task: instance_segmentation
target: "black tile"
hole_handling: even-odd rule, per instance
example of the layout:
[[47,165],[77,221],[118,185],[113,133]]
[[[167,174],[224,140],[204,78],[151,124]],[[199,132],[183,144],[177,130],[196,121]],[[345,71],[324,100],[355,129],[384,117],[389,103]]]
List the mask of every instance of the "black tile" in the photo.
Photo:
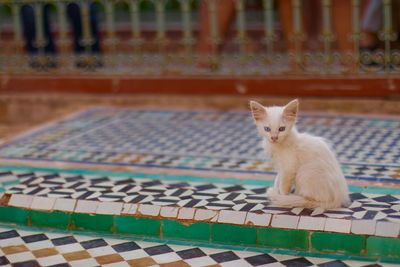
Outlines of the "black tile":
[[68,244],[77,243],[78,241],[72,236],[65,236],[67,237],[62,237],[53,239],[51,240],[52,242],[55,246],[59,246]]
[[286,260],[281,262],[282,264],[288,267],[303,267],[312,266],[313,264],[305,258],[304,257],[301,257],[293,259],[289,260]]
[[95,240],[90,240],[79,243],[81,244],[83,248],[88,249],[96,248],[98,247],[107,246],[108,244],[102,239],[93,239]]
[[70,267],[71,265],[67,263],[60,263],[62,264],[57,264],[49,266],[46,267]]
[[147,248],[144,249],[146,253],[147,253],[151,256],[156,255],[168,253],[173,251],[169,246],[165,245],[158,245],[160,246],[156,246]]
[[10,171],[6,171],[4,172],[0,172],[0,177],[3,176],[13,175],[12,174],[12,172]]
[[197,248],[192,248],[194,249],[189,249],[176,252],[182,259],[187,260],[185,259],[190,259],[199,257],[206,256],[206,255],[201,249]]
[[8,259],[4,256],[0,256],[0,265],[6,265],[10,263]]
[[348,265],[339,260],[337,260],[333,261],[324,263],[317,265],[320,267],[348,267]]
[[352,193],[350,194],[349,195],[349,196],[352,202],[356,200],[358,200],[367,198],[366,196],[360,193]]
[[112,247],[115,251],[119,253],[129,251],[138,250],[136,249],[141,249],[140,245],[139,247],[135,242],[126,242],[121,244],[113,245]]
[[234,185],[232,186],[231,186],[224,188],[223,189],[228,192],[240,191],[244,190],[244,187],[240,185]]
[[48,237],[44,234],[34,234],[36,235],[31,235],[22,237],[22,238],[26,243],[30,243],[46,240],[48,240]]
[[13,267],[40,267],[40,264],[35,260],[31,260],[29,261],[21,262],[12,264]]
[[267,254],[260,254],[262,255],[258,255],[246,258],[244,259],[248,262],[253,266],[257,266],[272,263],[277,262],[277,260],[271,256]]
[[372,199],[379,202],[381,202],[389,203],[394,202],[399,200],[399,199],[390,195],[383,195],[385,196],[382,196],[378,197]]
[[225,251],[227,252],[223,252],[211,255],[209,256],[217,262],[220,263],[231,261],[233,261],[239,259],[239,258],[236,254],[231,251]]
[[196,190],[200,191],[205,190],[207,190],[217,188],[212,184],[207,184],[203,185],[195,186]]
[[0,235],[0,239],[7,239],[11,238],[18,237],[20,236],[16,230],[11,230],[9,231],[1,232]]

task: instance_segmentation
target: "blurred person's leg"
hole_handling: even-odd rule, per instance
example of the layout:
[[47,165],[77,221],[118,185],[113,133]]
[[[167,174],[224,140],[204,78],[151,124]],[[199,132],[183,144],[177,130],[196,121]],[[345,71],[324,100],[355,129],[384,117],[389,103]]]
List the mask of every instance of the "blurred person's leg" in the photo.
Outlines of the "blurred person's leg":
[[[212,56],[218,53],[219,48],[212,44],[211,35],[210,13],[209,10],[209,1],[205,0],[200,2],[200,30],[199,34],[197,50],[199,58],[199,62],[201,66],[209,67],[211,63],[207,56]],[[228,31],[230,25],[234,17],[235,13],[235,4],[234,0],[217,0],[216,2],[217,20],[218,27],[217,30],[221,41],[221,43]]]
[[[82,22],[81,11],[79,5],[75,3],[72,3],[67,6],[67,13],[72,27],[73,35],[73,39],[74,51],[79,54],[84,52],[86,48],[82,45],[81,41],[83,37],[83,27]],[[89,11],[90,16],[89,17],[91,32],[94,43],[92,44],[90,49],[92,53],[100,53],[100,47],[98,26],[96,5],[92,4],[91,3]]]
[[[38,49],[35,44],[35,40],[37,32],[35,28],[35,22],[36,18],[35,17],[34,8],[30,5],[23,5],[21,9],[23,32],[25,41],[25,45],[26,51],[30,54],[34,54],[38,53]],[[46,43],[43,51],[47,54],[55,54],[56,52],[55,46],[51,30],[50,21],[50,5],[45,5],[43,9],[43,28],[44,36]]]
[[34,45],[35,38],[36,34],[35,25],[35,19],[33,7],[29,5],[23,5],[21,9],[21,15],[22,21],[23,31],[25,42],[25,48],[28,53],[31,54],[37,53],[37,49]]
[[382,19],[383,21],[382,12],[382,0],[368,0],[367,4],[363,13],[362,20],[362,27],[363,37],[360,44],[362,48],[372,50],[378,47],[379,41],[377,36],[382,27]]

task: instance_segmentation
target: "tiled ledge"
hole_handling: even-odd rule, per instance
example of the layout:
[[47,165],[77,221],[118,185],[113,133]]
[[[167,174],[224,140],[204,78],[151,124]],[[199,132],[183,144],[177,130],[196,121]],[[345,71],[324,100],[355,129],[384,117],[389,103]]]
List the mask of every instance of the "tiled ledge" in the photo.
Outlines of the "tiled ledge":
[[79,230],[148,236],[172,239],[183,239],[206,242],[289,249],[319,253],[330,253],[352,255],[400,262],[400,224],[386,221],[376,221],[372,224],[367,220],[352,220],[280,214],[271,214],[225,210],[213,210],[198,208],[190,208],[114,202],[107,202],[41,197],[26,195],[6,194],[1,197],[0,216],[1,221],[34,226],[72,230]]
[[[378,194],[359,192],[350,193],[352,204],[347,208],[324,210],[320,209],[288,208],[274,206],[269,202],[266,194],[267,186],[260,184],[237,184],[215,183],[205,180],[192,181],[106,176],[99,173],[95,175],[85,174],[72,174],[60,172],[30,172],[21,174],[18,178],[20,183],[8,186],[6,191],[10,196],[7,205],[26,209],[83,213],[105,215],[126,215],[196,221],[207,221],[227,224],[302,230],[321,231],[361,235],[371,235],[396,238],[399,236],[400,220],[400,196],[396,194],[392,195],[382,192]],[[9,172],[5,177],[14,177],[15,173]]]

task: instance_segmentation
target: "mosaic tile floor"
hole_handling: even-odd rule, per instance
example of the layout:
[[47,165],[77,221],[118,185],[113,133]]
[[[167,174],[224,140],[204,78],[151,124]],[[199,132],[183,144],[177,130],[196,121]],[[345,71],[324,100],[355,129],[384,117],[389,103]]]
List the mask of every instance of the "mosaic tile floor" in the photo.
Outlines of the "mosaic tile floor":
[[[117,166],[137,166],[214,171],[254,173],[272,173],[270,162],[265,160],[256,131],[249,112],[215,112],[123,109],[95,108],[79,114],[31,133],[0,148],[0,157],[7,159],[38,160],[98,164]],[[298,124],[300,131],[305,131],[325,137],[333,143],[347,178],[370,181],[378,181],[400,183],[400,118],[390,117],[370,117],[304,113],[300,118]]]
[[267,267],[290,266],[296,267],[303,266],[337,267],[352,266],[396,266],[388,264],[350,260],[343,260],[324,258],[309,257],[297,255],[285,255],[274,253],[257,252],[218,248],[213,248],[152,242],[140,240],[132,240],[100,237],[72,234],[3,228],[0,225],[0,266],[10,266],[19,267],[28,266],[32,267],[41,266],[83,266],[87,267],[96,266],[132,266],[136,267],[147,266],[179,267],[192,266],[238,266],[242,267],[251,266],[263,266]]

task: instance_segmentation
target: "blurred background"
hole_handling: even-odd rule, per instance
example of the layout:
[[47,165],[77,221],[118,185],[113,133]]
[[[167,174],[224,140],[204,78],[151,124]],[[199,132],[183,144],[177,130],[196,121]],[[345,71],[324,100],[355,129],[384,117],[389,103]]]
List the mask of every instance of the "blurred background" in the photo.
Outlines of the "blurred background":
[[60,0],[0,0],[0,137],[6,138],[35,124],[55,119],[77,110],[96,105],[139,106],[186,108],[211,108],[220,110],[247,109],[249,99],[255,99],[265,104],[282,104],[295,97],[301,98],[302,110],[387,114],[400,115],[400,75],[400,0],[151,0],[64,1]]

